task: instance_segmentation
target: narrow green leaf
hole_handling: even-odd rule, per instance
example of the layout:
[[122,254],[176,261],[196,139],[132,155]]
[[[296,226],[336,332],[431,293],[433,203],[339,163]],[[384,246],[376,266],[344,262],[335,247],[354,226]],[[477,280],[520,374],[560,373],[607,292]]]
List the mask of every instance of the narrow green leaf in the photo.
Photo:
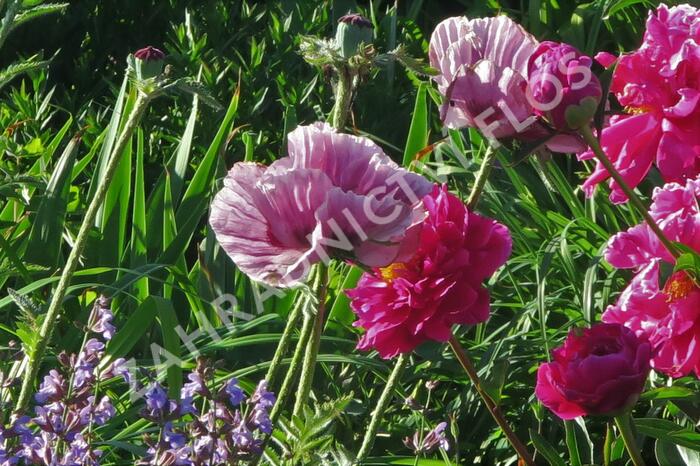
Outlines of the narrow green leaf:
[[36,214],[33,219],[24,260],[31,263],[53,267],[57,265],[60,253],[67,207],[69,199],[70,183],[71,174],[75,163],[77,151],[80,143],[80,136],[75,136],[68,144],[57,162],[46,189],[41,198]]
[[110,365],[115,359],[126,356],[129,352],[149,330],[158,312],[158,301],[153,297],[149,297],[138,306],[136,310],[129,318],[119,329],[106,347],[106,354],[101,364],[104,368]]
[[428,145],[429,136],[428,121],[427,83],[421,82],[418,88],[416,98],[412,119],[406,143],[403,159],[403,166],[408,168],[418,153]]
[[566,464],[554,447],[543,437],[533,429],[529,429],[530,437],[536,449],[551,466],[566,466]]

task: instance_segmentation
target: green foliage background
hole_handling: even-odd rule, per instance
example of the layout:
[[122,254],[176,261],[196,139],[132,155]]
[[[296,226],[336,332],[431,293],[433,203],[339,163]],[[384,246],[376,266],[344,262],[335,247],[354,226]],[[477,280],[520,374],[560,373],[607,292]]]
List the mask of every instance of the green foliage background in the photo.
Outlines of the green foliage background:
[[[555,1],[405,1],[401,2],[295,1],[75,0],[60,14],[43,16],[13,32],[0,53],[2,66],[36,54],[52,58],[50,65],[17,78],[0,93],[0,343],[16,340],[31,349],[35,331],[95,185],[117,118],[112,121],[115,103],[129,107],[134,98],[122,89],[126,55],[147,44],[163,47],[176,76],[197,76],[223,109],[212,108],[185,95],[156,101],[126,153],[72,287],[45,368],[50,368],[58,351],[77,351],[82,337],[72,322],[84,320],[96,292],[112,294],[119,332],[108,349],[110,357],[133,356],[144,369],[154,366],[151,342],[161,345],[191,368],[195,361],[173,330],[178,323],[191,332],[203,330],[204,316],[217,323],[211,302],[225,292],[236,297],[242,310],[253,311],[262,290],[242,275],[216,245],[206,221],[209,202],[227,168],[240,159],[268,162],[284,153],[285,135],[298,124],[324,119],[334,103],[328,74],[307,65],[298,53],[299,35],[332,36],[336,18],[350,10],[363,12],[376,24],[376,48],[385,52],[402,43],[412,55],[425,58],[431,31],[440,20],[452,15],[510,15],[540,39],[565,40],[587,52],[631,50],[640,43],[647,11],[658,3],[638,0]],[[564,426],[533,399],[534,371],[572,326],[595,322],[630,278],[606,265],[600,254],[610,235],[640,221],[627,207],[611,207],[602,194],[585,201],[578,186],[591,167],[563,155],[527,157],[503,151],[478,209],[510,227],[515,243],[513,258],[491,281],[493,315],[489,323],[459,330],[458,336],[472,354],[486,385],[522,438],[534,438],[543,463],[548,447],[565,455]],[[513,464],[513,455],[448,349],[440,344],[425,344],[412,357],[368,464],[415,464],[402,438],[447,419],[454,440],[452,450],[421,459],[418,464]],[[332,313],[324,336],[313,390],[318,402],[342,399],[342,414],[329,407],[278,433],[278,453],[288,451],[296,464],[343,464],[345,452],[354,452],[392,363],[353,349],[358,335],[341,292],[347,269],[332,269]],[[423,80],[398,66],[388,66],[362,86],[353,108],[356,130],[377,140],[399,162],[409,141],[436,142],[444,138],[435,103],[428,92],[415,92]],[[203,355],[222,360],[220,377],[235,375],[250,389],[265,373],[293,299],[291,295],[264,301],[265,313],[220,332],[222,340],[214,341],[204,333],[196,342]],[[461,154],[440,145],[425,161],[438,173],[448,175],[451,189],[466,196],[485,148],[476,132],[449,133]],[[133,464],[131,453],[142,451],[141,435],[151,428],[125,394],[116,420],[98,430],[107,450],[105,464]],[[687,378],[674,384],[682,389],[673,396],[648,395],[635,414],[638,418],[665,418],[679,429],[698,423],[697,380]],[[673,464],[699,457],[697,433],[679,450],[675,441],[652,424],[643,431],[650,463]],[[592,418],[572,429],[585,463],[600,463],[606,422]],[[427,403],[426,381],[439,381],[424,412],[412,411],[401,402],[408,395]],[[168,370],[168,384],[175,391],[182,380],[182,368]],[[613,443],[613,464],[625,464],[620,440]],[[460,155],[471,162],[466,168],[457,161]],[[648,196],[652,182],[640,189]]]

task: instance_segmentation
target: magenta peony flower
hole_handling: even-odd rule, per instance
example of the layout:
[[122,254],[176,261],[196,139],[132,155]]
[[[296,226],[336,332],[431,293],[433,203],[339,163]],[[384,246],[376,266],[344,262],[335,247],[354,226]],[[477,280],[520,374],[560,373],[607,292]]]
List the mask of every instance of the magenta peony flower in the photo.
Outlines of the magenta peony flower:
[[646,341],[637,337],[632,331],[621,325],[602,323],[586,329],[575,328],[571,330],[563,345],[552,352],[553,358],[552,362],[543,364],[538,368],[535,392],[538,399],[558,417],[567,420],[586,415],[615,415],[633,406],[639,398],[650,370],[651,345]]
[[[606,258],[614,267],[634,269],[637,273],[614,306],[610,306],[603,315],[603,321],[623,324],[649,339],[655,350],[652,367],[673,377],[685,376],[692,371],[700,377],[700,289],[686,273],[678,271],[663,281],[661,275],[663,262],[672,263],[673,259],[645,223],[618,234],[612,238],[606,252]],[[683,185],[671,183],[655,191],[654,200],[650,212],[669,239],[682,243],[700,253],[700,176],[695,180],[689,180]]]
[[590,123],[594,116],[602,95],[600,80],[591,72],[592,58],[581,54],[574,46],[549,41],[541,43],[529,60],[528,67],[528,88],[531,93],[531,102],[537,114],[543,117],[556,129],[565,131],[578,129]]
[[[454,17],[443,21],[436,28],[431,37],[429,54],[431,66],[440,72],[434,79],[446,100],[441,110],[441,117],[448,128],[477,127],[490,138],[532,140],[540,139],[554,133],[537,119],[526,94],[528,67],[528,61],[539,45],[537,40],[507,16],[499,16],[494,18],[470,19],[463,17]],[[563,152],[579,152],[586,147],[576,135],[556,135],[546,144],[553,150]]]
[[436,186],[431,194],[422,199],[428,214],[420,229],[420,243],[414,256],[409,260],[363,274],[357,288],[345,292],[352,299],[351,306],[358,318],[354,325],[366,330],[358,345],[359,349],[375,348],[384,359],[411,351],[426,340],[447,341],[450,337],[452,324],[473,324],[487,320],[489,316],[489,295],[483,284],[509,257],[512,246],[510,234],[506,227],[492,220],[468,211],[465,205],[444,186],[440,188]]
[[276,286],[291,286],[303,280],[312,264],[333,257],[351,259],[369,267],[383,267],[397,260],[404,260],[417,241],[416,226],[424,216],[418,200],[430,191],[432,185],[422,177],[399,168],[377,145],[368,139],[339,133],[326,124],[319,123],[311,126],[301,126],[288,135],[288,156],[275,161],[268,167],[254,163],[236,163],[224,180],[224,188],[217,194],[211,208],[210,222],[219,243],[240,269],[252,278]]
[[[613,116],[601,136],[601,145],[630,186],[635,187],[642,181],[653,165],[658,168],[666,182],[680,182],[688,178],[693,178],[700,173],[700,55],[698,47],[700,40],[700,10],[688,5],[670,7],[661,4],[656,11],[649,14],[643,43],[637,51],[621,57],[614,73],[611,89],[621,104],[626,107],[628,113]],[[583,186],[586,193],[590,197],[599,183],[608,180],[609,175],[600,162]],[[610,179],[611,201],[617,203],[626,202],[627,198],[615,182]],[[581,160],[593,158],[592,152],[588,151],[579,156]]]

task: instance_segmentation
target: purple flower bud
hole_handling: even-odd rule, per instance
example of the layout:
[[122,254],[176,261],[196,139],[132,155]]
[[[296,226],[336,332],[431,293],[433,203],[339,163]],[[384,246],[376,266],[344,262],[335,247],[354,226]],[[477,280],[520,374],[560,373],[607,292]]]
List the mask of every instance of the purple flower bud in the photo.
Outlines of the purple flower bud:
[[106,395],[100,401],[100,402],[93,406],[94,401],[94,397],[89,397],[88,402],[88,408],[90,408],[92,412],[92,418],[96,425],[102,425],[112,418],[116,413],[115,409],[112,404],[110,400]]
[[256,427],[262,432],[269,435],[272,431],[272,423],[269,416],[267,409],[260,406],[262,405],[257,405],[254,409],[252,413],[251,419],[251,423]]
[[239,406],[241,402],[245,399],[245,394],[238,384],[238,380],[235,378],[231,378],[224,386],[224,391],[227,396],[230,403],[233,407]]
[[371,21],[363,16],[359,14],[355,13],[350,13],[339,18],[338,22],[341,23],[350,24],[355,26],[368,28],[373,29],[373,25]]
[[169,422],[164,425],[163,432],[163,440],[168,444],[170,448],[175,449],[181,448],[185,446],[187,442],[187,438],[184,434],[172,431],[172,423]]
[[100,296],[95,302],[88,322],[88,330],[94,333],[101,334],[105,340],[111,340],[114,334],[116,329],[111,323],[113,319],[113,315],[109,307],[109,301],[105,296]]
[[266,408],[270,408],[274,406],[276,399],[275,395],[267,390],[267,380],[261,380],[251,398],[250,402],[258,406]]
[[123,358],[117,358],[110,366],[102,375],[102,380],[106,380],[114,377],[121,376],[127,384],[131,384],[132,380],[127,361]]
[[67,391],[66,381],[62,375],[55,370],[51,370],[48,375],[45,376],[39,390],[35,395],[35,400],[40,404],[57,401],[63,398]]
[[419,432],[417,432],[411,437],[404,438],[403,443],[416,454],[429,453],[438,448],[445,450],[449,450],[449,443],[444,432],[447,426],[447,422],[440,422],[435,428],[428,432],[422,440]]
[[528,67],[528,97],[537,114],[547,119],[556,130],[576,130],[590,123],[594,116],[602,96],[602,89],[599,80],[591,71],[592,59],[582,54],[575,48],[567,44],[546,41],[541,43],[529,60]]
[[361,44],[371,44],[373,40],[373,25],[369,20],[358,14],[349,14],[340,18],[336,32],[335,42],[342,57],[348,59],[357,54]]
[[182,392],[182,397],[193,397],[194,395],[205,396],[208,394],[208,389],[207,391],[206,385],[200,373],[196,372],[191,372],[193,373],[188,374],[188,378],[189,382],[183,385]]
[[161,50],[151,46],[148,46],[137,51],[133,54],[134,58],[134,66],[137,79],[141,81],[150,79],[159,76],[163,71],[165,55]]
[[152,61],[163,60],[165,57],[165,53],[159,49],[152,46],[147,46],[134,52],[134,57],[140,60],[145,61]]
[[150,387],[145,394],[147,408],[155,415],[163,414],[165,407],[169,405],[169,400],[167,394],[163,388],[158,382],[154,382]]

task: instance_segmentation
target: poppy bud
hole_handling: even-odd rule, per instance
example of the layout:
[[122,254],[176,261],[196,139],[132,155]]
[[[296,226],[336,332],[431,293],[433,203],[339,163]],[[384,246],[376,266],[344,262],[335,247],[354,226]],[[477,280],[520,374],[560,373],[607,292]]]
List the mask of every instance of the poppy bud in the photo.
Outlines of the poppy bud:
[[373,25],[368,19],[358,14],[348,14],[339,19],[335,40],[341,54],[344,58],[348,59],[358,53],[359,46],[362,44],[370,44],[373,40]]
[[165,55],[163,51],[151,46],[147,46],[147,47],[140,49],[133,54],[137,79],[142,80],[150,79],[160,75],[163,71]]

